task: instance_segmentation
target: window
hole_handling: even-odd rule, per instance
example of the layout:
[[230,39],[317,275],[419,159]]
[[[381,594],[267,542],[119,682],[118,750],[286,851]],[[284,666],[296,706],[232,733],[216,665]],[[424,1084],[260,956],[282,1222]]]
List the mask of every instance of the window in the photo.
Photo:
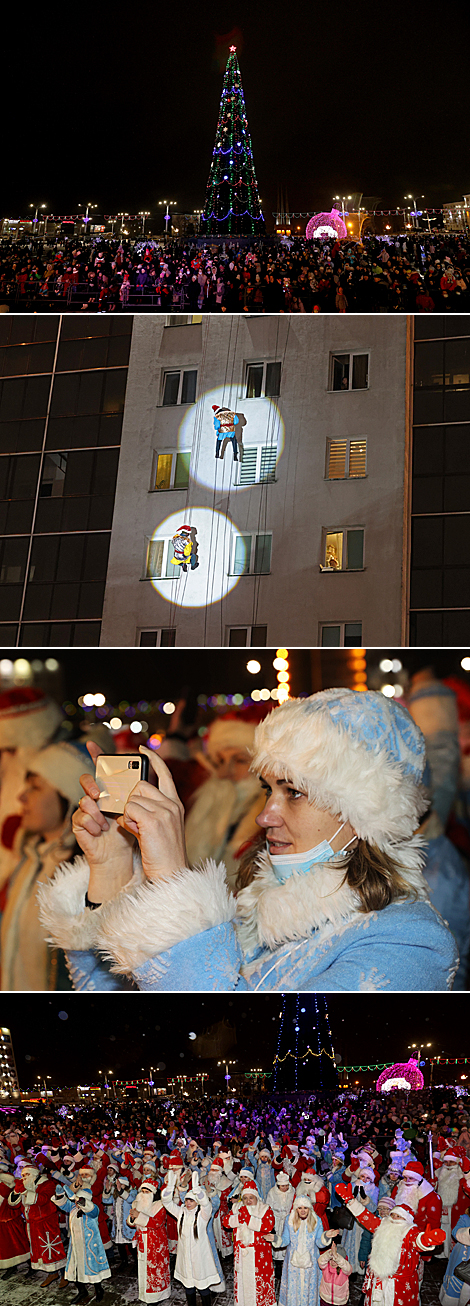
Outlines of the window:
[[174,647],[176,642],[176,628],[161,628],[149,630],[141,630],[139,634],[139,645],[142,647]]
[[152,539],[147,542],[144,579],[177,579],[180,574],[180,566],[172,564],[173,553],[172,538],[167,537],[158,539]]
[[50,619],[54,621],[97,620],[101,618],[108,558],[110,536],[107,532],[84,534],[77,533],[57,535],[38,535],[33,539],[24,610],[24,621],[41,622]]
[[246,398],[257,398],[263,395],[267,397],[276,397],[280,395],[281,362],[263,362],[247,365],[246,380]]
[[266,647],[267,641],[267,625],[236,627],[228,628],[228,647]]
[[354,622],[352,623],[324,624],[320,628],[322,647],[362,647],[362,622]]
[[328,440],[327,445],[327,470],[326,475],[328,479],[342,479],[364,477],[366,473],[366,459],[367,443],[366,439],[359,440],[355,439],[346,439],[342,440]]
[[260,483],[272,482],[276,480],[277,445],[264,446],[258,445],[244,448],[243,459],[237,464],[238,474],[237,484],[244,486]]
[[253,534],[233,535],[231,574],[241,576],[247,574],[269,574],[271,566],[272,533],[266,533],[262,534],[252,533]]
[[151,490],[158,491],[172,489],[187,489],[189,484],[189,477],[191,450],[182,452],[171,451],[165,452],[155,452],[155,459]]
[[66,622],[60,621],[58,622],[26,622],[22,624],[20,632],[19,645],[28,647],[41,646],[62,647],[73,646],[96,647],[100,644],[101,625],[100,621],[84,621]]
[[192,314],[188,315],[176,314],[171,315],[169,314],[166,319],[165,326],[168,327],[176,327],[188,325],[200,324],[202,321],[202,314]]
[[330,373],[329,390],[334,391],[344,391],[362,389],[367,389],[369,382],[368,376],[369,368],[369,355],[360,353],[347,353],[343,354],[332,354],[330,362]]
[[321,571],[363,570],[364,531],[362,527],[325,533],[325,543],[324,562],[321,566]]
[[196,398],[197,370],[182,371],[165,371],[163,381],[163,406],[174,406],[179,404],[194,403]]

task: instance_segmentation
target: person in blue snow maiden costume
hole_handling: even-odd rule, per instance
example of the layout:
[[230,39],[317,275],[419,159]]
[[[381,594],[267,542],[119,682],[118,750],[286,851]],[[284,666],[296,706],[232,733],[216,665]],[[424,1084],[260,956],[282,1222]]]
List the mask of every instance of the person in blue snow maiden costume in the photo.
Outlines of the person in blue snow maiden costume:
[[56,1196],[52,1199],[57,1206],[69,1213],[69,1244],[67,1262],[64,1273],[65,1280],[76,1283],[79,1290],[74,1302],[83,1302],[88,1300],[87,1284],[94,1284],[96,1300],[102,1301],[104,1295],[103,1280],[112,1277],[98,1226],[99,1208],[94,1204],[91,1188],[84,1187],[74,1191],[68,1186],[62,1186],[62,1190],[58,1187]]
[[[261,778],[267,805],[257,818],[261,837],[238,874],[239,890],[235,898],[227,888],[224,866],[208,861],[195,870],[187,868],[182,805],[164,761],[145,748],[160,788],[142,780],[131,793],[122,817],[106,819],[97,806],[98,789],[91,773],[81,778],[84,794],[73,820],[74,833],[84,856],[58,869],[53,879],[39,889],[41,920],[50,944],[65,950],[74,988],[97,991],[133,986],[143,991],[438,991],[451,987],[458,963],[457,946],[447,925],[431,905],[422,872],[423,844],[417,827],[428,801],[422,785],[426,741],[406,709],[377,692],[339,688],[284,702],[273,710],[256,729],[252,767]],[[90,742],[89,753],[94,760],[100,749]]]

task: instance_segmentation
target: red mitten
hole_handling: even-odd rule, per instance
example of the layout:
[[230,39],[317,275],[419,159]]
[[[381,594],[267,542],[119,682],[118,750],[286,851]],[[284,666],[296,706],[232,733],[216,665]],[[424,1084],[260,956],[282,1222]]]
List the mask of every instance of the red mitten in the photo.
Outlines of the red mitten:
[[425,1233],[421,1235],[421,1240],[426,1246],[433,1247],[441,1244],[445,1242],[446,1236],[445,1232],[440,1229],[433,1229],[432,1230],[428,1222]]
[[15,1192],[20,1193],[24,1192],[24,1186],[20,1177],[15,1178]]
[[335,1190],[345,1203],[350,1202],[353,1198],[353,1192],[351,1183],[347,1184],[338,1184]]

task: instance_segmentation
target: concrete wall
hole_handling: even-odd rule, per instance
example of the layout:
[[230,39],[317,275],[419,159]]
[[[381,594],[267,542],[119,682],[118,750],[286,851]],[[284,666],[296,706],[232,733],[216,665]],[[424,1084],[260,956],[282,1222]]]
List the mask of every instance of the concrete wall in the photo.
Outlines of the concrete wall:
[[[177,645],[225,645],[229,626],[267,624],[267,644],[318,645],[322,622],[362,621],[363,645],[400,643],[405,403],[406,319],[375,316],[339,317],[212,317],[195,326],[166,327],[164,315],[135,317],[101,639],[103,645],[138,644],[140,628],[176,626]],[[234,465],[230,445],[223,461],[214,459],[213,403],[223,404],[245,414],[244,446],[279,442],[276,482],[244,488],[234,485]],[[165,536],[186,521],[197,526],[200,565],[197,571],[159,584],[158,590],[143,577],[146,542],[152,535]],[[232,531],[274,532],[270,575],[228,577]],[[324,531],[349,526],[365,528],[364,571],[322,574]],[[367,477],[331,482],[325,477],[327,438],[367,438]],[[369,390],[329,393],[329,367],[331,353],[370,350]],[[155,450],[192,448],[190,490],[150,491]],[[278,359],[283,364],[280,399],[245,399],[246,363]],[[162,407],[164,370],[198,368],[197,404]]]

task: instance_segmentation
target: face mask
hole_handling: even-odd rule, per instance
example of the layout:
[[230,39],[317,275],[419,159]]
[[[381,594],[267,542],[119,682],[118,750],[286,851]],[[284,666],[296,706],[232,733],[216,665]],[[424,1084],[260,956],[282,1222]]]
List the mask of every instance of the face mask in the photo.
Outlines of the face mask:
[[[343,847],[335,852],[329,841],[325,840],[310,850],[298,854],[278,855],[271,855],[270,860],[275,876],[279,882],[283,883],[294,874],[306,874],[311,870],[314,864],[327,862],[335,857],[343,855],[351,843],[355,842],[355,834]],[[331,838],[336,838],[346,824],[345,820]]]

